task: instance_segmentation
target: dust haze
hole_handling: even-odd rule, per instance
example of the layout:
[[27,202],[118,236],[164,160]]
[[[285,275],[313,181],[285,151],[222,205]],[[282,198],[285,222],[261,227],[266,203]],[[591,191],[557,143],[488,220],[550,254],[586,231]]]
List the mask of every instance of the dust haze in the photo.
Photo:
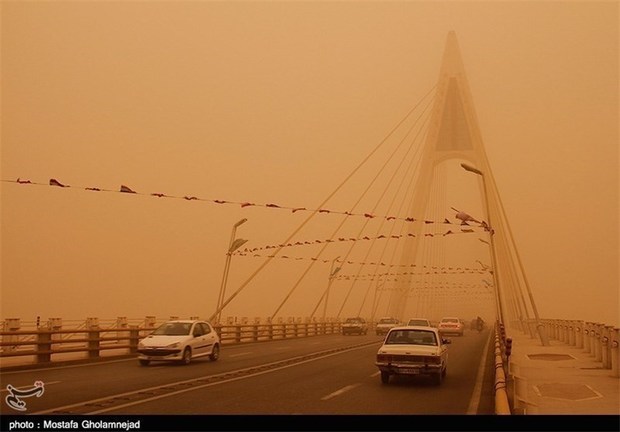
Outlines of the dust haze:
[[[403,251],[395,237],[405,235],[399,221],[363,215],[406,214],[412,196],[406,173],[416,173],[415,146],[400,149],[398,140],[422,140],[424,123],[406,114],[433,95],[448,33],[454,30],[466,70],[486,154],[541,318],[582,319],[619,326],[618,215],[618,2],[433,2],[293,2],[37,2],[3,1],[1,7],[2,124],[1,139],[1,318],[47,318],[210,316],[216,309],[234,223],[243,219],[234,236],[247,241],[230,257],[226,299],[250,280],[226,306],[222,316],[281,317],[372,315],[386,315],[390,296],[404,270],[377,278],[378,262],[398,264]],[[442,237],[419,254],[406,315],[493,315],[489,275],[478,272],[492,262],[483,242],[460,243],[466,235],[445,236],[444,218],[455,220],[453,208],[484,218],[478,180],[451,161],[433,187],[431,209],[415,218],[434,220],[422,231]],[[445,277],[421,268],[426,265],[453,271]],[[320,299],[329,285],[330,292],[325,313]],[[270,260],[269,255],[283,243],[291,243]],[[136,193],[121,192],[121,184]]]

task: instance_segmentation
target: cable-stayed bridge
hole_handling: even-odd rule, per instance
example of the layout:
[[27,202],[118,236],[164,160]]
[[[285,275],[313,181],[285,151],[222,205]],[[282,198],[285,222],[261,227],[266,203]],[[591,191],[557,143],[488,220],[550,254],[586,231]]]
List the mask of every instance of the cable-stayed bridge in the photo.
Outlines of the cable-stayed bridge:
[[[543,349],[551,348],[553,339],[584,350],[611,371],[610,380],[617,379],[617,330],[600,328],[590,323],[554,323],[540,317],[509,223],[486,153],[456,35],[449,32],[437,81],[338,184],[318,205],[311,207],[292,207],[279,203],[237,202],[190,195],[169,195],[155,191],[140,191],[123,184],[117,191],[82,185],[70,185],[53,178],[44,183],[21,179],[12,182],[21,187],[31,185],[83,189],[85,193],[111,192],[192,201],[205,201],[218,206],[234,205],[266,212],[281,212],[302,217],[294,229],[285,233],[275,229],[249,242],[241,228],[249,218],[242,218],[233,224],[219,290],[210,290],[211,298],[199,303],[210,305],[209,313],[196,313],[214,323],[237,324],[226,319],[242,298],[252,298],[252,287],[260,284],[260,307],[237,306],[244,316],[259,317],[269,324],[280,323],[291,316],[299,317],[303,323],[337,323],[346,318],[360,316],[373,323],[385,315],[405,321],[410,317],[427,317],[435,322],[444,316],[460,316],[467,320],[479,315],[495,325],[490,333],[468,335],[452,345],[456,377],[477,376],[463,393],[451,389],[460,402],[446,405],[418,405],[414,413],[490,413],[505,405],[497,400],[498,387],[506,393],[507,374],[502,381],[478,364],[493,365],[494,357],[488,343],[496,331],[502,339],[499,356],[507,369],[510,355],[506,353],[506,333],[522,332]],[[359,387],[373,385],[368,378],[375,375],[373,361],[380,339],[365,337],[355,346],[338,335],[316,334],[319,351],[333,363],[313,366],[303,374],[322,377],[318,386],[311,388],[314,402],[307,404],[309,413],[411,413],[408,403],[374,406],[366,398],[360,406],[349,400],[338,406],[324,403]],[[82,400],[68,398],[57,406],[39,404],[36,412],[74,413],[101,399],[100,407],[85,413],[165,411],[155,396],[118,404],[121,392],[113,379],[107,393],[92,393]],[[165,398],[171,392],[161,388],[191,381],[193,390],[201,392],[226,380],[198,381],[205,370],[160,368],[162,377],[146,371],[157,383],[149,389]],[[251,356],[269,364],[277,357],[267,344],[248,351],[243,343],[230,348],[230,364],[218,366],[218,374],[229,373],[228,367],[245,377],[259,380],[255,365],[232,359]],[[131,369],[130,363],[96,370],[96,380],[104,380],[111,375],[128,376],[132,393],[142,391],[143,371]],[[295,413],[302,408],[284,404],[270,412],[274,405],[257,404],[255,395],[239,404],[252,412]],[[306,340],[281,341],[271,346],[297,357],[313,355]],[[169,409],[174,413],[204,412],[190,401]],[[587,347],[582,335],[580,348],[574,332],[578,328],[597,340]],[[243,274],[236,274],[234,265],[244,259],[256,264]],[[320,387],[334,386],[332,378],[345,370],[332,393],[320,394]],[[326,347],[348,353],[335,361]],[[434,390],[422,384],[423,397],[432,399]],[[373,388],[372,398],[383,398],[382,389]],[[521,407],[535,404],[524,395]],[[277,386],[286,386],[286,378],[279,376]],[[224,404],[210,407],[227,413]],[[66,386],[70,378],[63,376],[58,382]],[[358,369],[357,356],[367,359]],[[46,375],[51,392],[54,378]],[[240,390],[231,384],[229,396]],[[37,374],[19,377],[24,382]],[[397,389],[405,391],[407,384],[401,383]],[[4,374],[3,382],[14,378]],[[514,410],[515,398],[509,398]]]

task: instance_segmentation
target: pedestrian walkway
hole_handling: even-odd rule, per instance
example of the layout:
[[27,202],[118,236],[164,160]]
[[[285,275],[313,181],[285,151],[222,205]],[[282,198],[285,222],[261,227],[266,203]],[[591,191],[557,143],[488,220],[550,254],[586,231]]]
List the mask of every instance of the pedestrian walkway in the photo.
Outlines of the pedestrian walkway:
[[[595,357],[581,348],[576,347],[557,340],[550,340],[549,346],[543,346],[539,338],[535,339],[519,331],[514,330],[506,335],[513,340],[508,372],[510,377],[508,389],[514,409],[514,414],[589,415],[620,415],[620,379],[612,376],[612,370],[603,368],[602,362],[596,361]],[[620,431],[620,420],[618,426]]]

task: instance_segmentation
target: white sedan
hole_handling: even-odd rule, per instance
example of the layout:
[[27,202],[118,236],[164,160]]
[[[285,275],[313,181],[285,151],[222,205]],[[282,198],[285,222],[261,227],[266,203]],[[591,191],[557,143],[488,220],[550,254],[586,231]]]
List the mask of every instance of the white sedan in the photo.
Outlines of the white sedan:
[[447,345],[451,343],[449,339],[442,339],[437,328],[422,326],[403,326],[391,328],[376,356],[376,365],[381,373],[381,380],[382,384],[388,384],[391,375],[430,375],[437,385],[440,385],[447,372],[448,352]]
[[464,322],[460,318],[456,317],[443,317],[439,323],[438,328],[441,334],[455,334],[459,336],[464,336]]
[[166,322],[157,328],[149,335],[140,341],[138,345],[139,361],[141,365],[146,366],[152,361],[176,361],[188,365],[193,359],[206,356],[212,361],[218,360],[220,351],[220,339],[214,328],[207,321],[189,320],[175,320]]

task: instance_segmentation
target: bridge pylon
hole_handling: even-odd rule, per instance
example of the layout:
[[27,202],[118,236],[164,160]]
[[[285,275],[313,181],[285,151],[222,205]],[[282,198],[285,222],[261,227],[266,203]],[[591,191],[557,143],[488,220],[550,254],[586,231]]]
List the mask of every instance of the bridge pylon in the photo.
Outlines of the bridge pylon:
[[[489,226],[490,242],[490,253],[493,259],[492,274],[497,320],[503,323],[507,318],[504,313],[510,313],[515,321],[523,322],[530,321],[527,303],[520,286],[525,284],[529,294],[529,308],[534,312],[537,328],[542,329],[533,298],[522,269],[516,269],[514,262],[521,266],[493,177],[491,167],[487,158],[469,85],[455,32],[451,30],[447,36],[431,115],[422,150],[421,162],[416,175],[412,198],[407,211],[408,215],[425,215],[431,199],[431,185],[439,174],[438,166],[449,160],[459,160],[467,162],[466,166],[471,167],[479,174],[479,190],[482,201],[486,202],[486,222],[493,221],[494,226]],[[399,264],[406,266],[416,262],[422,236],[423,223],[410,224]],[[403,280],[398,282],[389,300],[388,311],[390,315],[402,318],[406,310],[411,286],[411,280]],[[502,253],[502,263],[497,263],[496,256],[499,249]],[[541,341],[546,345],[546,339],[541,332]]]

